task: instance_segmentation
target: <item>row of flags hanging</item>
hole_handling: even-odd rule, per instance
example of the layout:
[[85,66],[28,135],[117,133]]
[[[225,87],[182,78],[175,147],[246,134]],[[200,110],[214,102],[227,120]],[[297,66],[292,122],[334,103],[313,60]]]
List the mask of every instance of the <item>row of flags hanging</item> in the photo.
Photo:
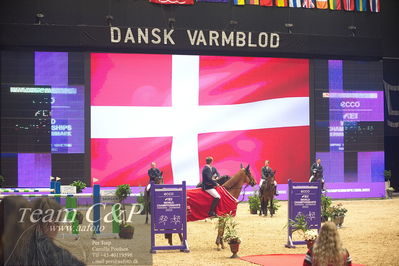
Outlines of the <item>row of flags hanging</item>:
[[[249,5],[270,6],[281,7],[304,8],[308,8],[327,9],[334,10],[357,11],[363,11],[380,12],[380,0],[233,0],[235,5]],[[164,4],[172,4],[193,5],[195,1],[198,2],[208,2],[227,3],[231,0],[148,0],[153,3]]]

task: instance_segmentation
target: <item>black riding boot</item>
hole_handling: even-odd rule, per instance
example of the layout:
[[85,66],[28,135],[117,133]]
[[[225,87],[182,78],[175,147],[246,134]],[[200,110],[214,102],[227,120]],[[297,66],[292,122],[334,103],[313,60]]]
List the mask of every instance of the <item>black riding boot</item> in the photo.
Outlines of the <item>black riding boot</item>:
[[213,217],[217,216],[215,211],[216,207],[217,206],[220,199],[218,198],[214,198],[211,205],[210,209],[208,213],[210,217]]
[[277,189],[277,185],[275,185],[274,190],[274,195],[277,196],[279,195]]

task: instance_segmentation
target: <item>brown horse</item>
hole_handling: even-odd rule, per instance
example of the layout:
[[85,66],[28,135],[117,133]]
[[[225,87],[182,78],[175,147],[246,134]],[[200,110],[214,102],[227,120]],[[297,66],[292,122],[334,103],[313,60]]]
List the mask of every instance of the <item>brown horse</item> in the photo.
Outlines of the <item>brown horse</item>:
[[274,213],[273,200],[275,191],[275,187],[274,183],[275,179],[274,177],[276,171],[273,171],[271,176],[268,177],[267,181],[264,181],[261,186],[259,192],[260,202],[261,204],[260,211],[259,215],[265,214],[263,215],[267,216],[267,209],[270,201],[270,205],[269,209],[271,217],[272,217]]
[[[219,185],[223,185],[226,182],[231,178],[229,175],[225,175],[215,180]],[[168,240],[169,245],[173,245],[173,237],[171,233],[168,233],[164,235],[166,237],[164,238]],[[202,187],[202,182],[201,182],[195,187],[200,188]],[[183,239],[182,234],[178,234],[181,242]],[[223,233],[222,234],[223,236]]]
[[[145,190],[144,197],[144,210],[146,215],[145,224],[148,224],[148,217],[150,210],[151,199],[150,194],[150,190],[146,188]],[[154,184],[164,184],[164,180],[161,172],[161,176],[160,176],[154,180]]]
[[[228,179],[222,186],[226,188],[226,189],[232,196],[238,200],[239,197],[244,184],[248,184],[254,186],[256,182],[251,173],[249,168],[249,164],[245,169],[241,164],[241,168],[233,177],[229,178],[226,176],[222,176],[227,179]],[[218,233],[216,239],[217,250],[220,250],[219,245],[224,249],[223,237],[225,225],[223,224],[222,219],[219,219],[218,229]],[[165,238],[168,239],[169,244],[172,245],[172,234],[165,234]],[[183,239],[179,233],[180,240]]]
[[[241,164],[241,169],[231,178],[226,182],[223,185],[226,189],[232,196],[238,200],[244,184],[248,184],[252,186],[253,186],[257,183],[256,182],[251,173],[249,168],[249,164],[247,167],[243,168]],[[218,234],[216,240],[217,249],[220,250],[219,244],[224,250],[223,236],[224,234],[225,225],[223,223],[222,219],[219,219],[218,230]]]

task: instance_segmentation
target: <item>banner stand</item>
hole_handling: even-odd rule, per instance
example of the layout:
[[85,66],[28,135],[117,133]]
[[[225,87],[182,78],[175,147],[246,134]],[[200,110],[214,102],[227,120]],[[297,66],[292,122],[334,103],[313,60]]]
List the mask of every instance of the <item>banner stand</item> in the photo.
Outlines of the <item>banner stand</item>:
[[[186,183],[184,180],[181,185],[175,185],[155,184],[151,182],[150,194],[151,200],[151,253],[156,253],[156,250],[179,250],[183,252],[189,252],[189,248],[187,240],[187,214],[186,191]],[[181,238],[181,245],[155,246],[155,234],[164,234],[166,233],[175,234],[180,234]]]
[[286,248],[295,248],[295,245],[302,245],[306,244],[306,241],[293,241],[292,237],[293,229],[290,224],[290,220],[295,220],[296,216],[301,214],[305,216],[306,218],[309,229],[315,229],[319,230],[321,223],[321,185],[320,181],[318,182],[294,183],[290,180],[288,182],[288,227],[287,225],[288,232]]

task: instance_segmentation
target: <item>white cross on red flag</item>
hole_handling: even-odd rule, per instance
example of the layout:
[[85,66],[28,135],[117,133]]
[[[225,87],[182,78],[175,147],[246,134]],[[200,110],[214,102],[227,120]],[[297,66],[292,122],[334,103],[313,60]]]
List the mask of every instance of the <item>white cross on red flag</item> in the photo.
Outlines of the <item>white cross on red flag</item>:
[[260,179],[260,172],[265,160],[269,160],[272,168],[277,170],[276,180],[280,183],[287,183],[288,178],[298,182],[308,180],[310,155],[309,146],[309,59],[289,59],[209,56],[165,55],[131,54],[91,54],[91,158],[92,176],[103,186],[116,186],[122,184],[129,184],[133,186],[146,185],[149,179],[147,173],[151,162],[156,162],[158,167],[164,174],[165,183],[180,183],[185,179],[189,185],[197,184],[201,178],[201,170],[207,156],[214,156],[214,165],[221,175],[227,174],[232,175],[239,170],[240,163],[251,165],[252,172],[256,179]]

